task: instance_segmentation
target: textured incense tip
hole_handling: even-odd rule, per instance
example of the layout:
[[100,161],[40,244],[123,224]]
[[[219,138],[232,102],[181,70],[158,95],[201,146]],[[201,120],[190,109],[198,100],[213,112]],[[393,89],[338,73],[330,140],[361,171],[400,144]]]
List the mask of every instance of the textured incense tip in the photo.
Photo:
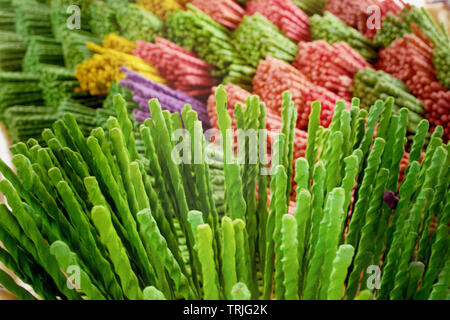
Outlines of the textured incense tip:
[[233,287],[231,293],[233,300],[250,300],[251,296],[250,292],[245,284],[241,282],[237,282]]

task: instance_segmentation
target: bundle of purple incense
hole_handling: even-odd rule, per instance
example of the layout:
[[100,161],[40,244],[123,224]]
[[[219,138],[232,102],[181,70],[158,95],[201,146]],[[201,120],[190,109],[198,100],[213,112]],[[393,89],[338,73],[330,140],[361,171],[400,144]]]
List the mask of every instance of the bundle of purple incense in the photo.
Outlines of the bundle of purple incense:
[[140,109],[135,109],[134,112],[136,120],[143,121],[152,116],[150,116],[148,104],[149,100],[156,98],[158,99],[163,109],[169,110],[171,112],[181,112],[184,106],[188,103],[198,114],[198,118],[203,124],[204,128],[210,128],[209,120],[205,104],[178,90],[175,90],[153,81],[138,73],[122,66],[121,71],[126,73],[125,79],[120,81],[120,85],[131,90],[133,94],[133,99],[140,107]]

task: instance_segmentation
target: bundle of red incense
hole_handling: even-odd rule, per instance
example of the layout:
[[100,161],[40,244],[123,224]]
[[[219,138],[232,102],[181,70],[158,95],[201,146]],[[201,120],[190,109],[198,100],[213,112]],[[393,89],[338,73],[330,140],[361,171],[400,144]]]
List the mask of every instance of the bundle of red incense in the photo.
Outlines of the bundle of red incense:
[[308,41],[310,36],[309,27],[309,16],[304,12],[290,0],[263,0],[261,1],[251,1],[246,3],[246,15],[252,15],[255,13],[259,13],[264,16],[282,31],[287,37],[296,42],[303,41]]
[[405,83],[411,91],[425,106],[425,117],[434,125],[440,125],[444,127],[445,137],[450,138],[450,91],[443,87],[437,80],[435,69],[432,62],[433,52],[433,46],[419,33],[420,37],[414,34],[408,34],[403,37],[396,40],[387,48],[380,51],[380,58],[377,67],[391,74]]
[[243,17],[245,13],[244,9],[234,0],[217,0],[213,1],[209,0],[192,0],[190,3],[196,7],[210,16],[214,20],[218,23],[228,28],[233,29],[237,28]]
[[268,110],[272,110],[275,114],[280,114],[281,108],[281,101],[279,98],[284,91],[290,90],[292,94],[293,100],[298,110],[297,128],[302,129],[307,129],[308,119],[312,102],[317,100],[322,103],[321,122],[322,126],[327,127],[331,121],[336,102],[341,98],[334,93],[320,86],[314,84],[307,79],[306,76],[294,67],[278,59],[269,56],[259,64],[253,82],[253,86],[255,94],[259,95],[262,101],[266,103]]
[[299,42],[299,52],[293,65],[311,80],[312,82],[329,90],[345,100],[350,101],[352,97],[349,89],[353,84],[353,75],[359,70],[363,69],[369,65],[363,57],[346,43],[341,42],[330,45],[325,41],[320,40],[311,42]]
[[170,41],[163,38],[157,37],[154,43],[141,41],[137,41],[137,47],[133,54],[149,62],[157,68],[162,74],[164,78],[168,80],[170,86],[192,96],[203,96],[209,94],[214,83],[214,79],[209,70],[213,69],[214,67],[200,59],[193,53],[186,50]]
[[400,5],[393,0],[357,0],[359,1],[351,0],[329,0],[325,9],[338,17],[348,25],[359,30],[365,36],[372,39],[381,25],[382,18],[390,12],[395,14],[403,8],[403,6],[407,6],[400,0],[403,5]]

